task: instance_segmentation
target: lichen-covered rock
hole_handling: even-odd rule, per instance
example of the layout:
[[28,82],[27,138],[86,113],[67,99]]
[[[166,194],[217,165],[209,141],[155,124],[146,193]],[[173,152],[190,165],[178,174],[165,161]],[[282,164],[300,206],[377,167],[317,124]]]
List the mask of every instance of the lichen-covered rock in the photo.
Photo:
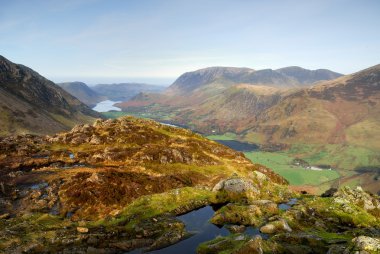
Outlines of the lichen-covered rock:
[[380,238],[374,238],[366,236],[360,236],[353,239],[352,240],[353,246],[352,246],[348,248],[344,251],[344,254],[364,253],[375,254],[380,253]]
[[281,219],[274,221],[268,223],[260,228],[260,230],[262,233],[269,234],[273,234],[281,232],[292,232],[292,230],[286,221],[287,220]]
[[238,177],[233,177],[228,179],[222,180],[216,184],[213,188],[213,192],[218,192],[219,201],[224,202],[228,201],[232,202],[236,201],[237,202],[244,202],[249,203],[250,200],[255,200],[259,196],[260,192],[255,186],[251,180]]

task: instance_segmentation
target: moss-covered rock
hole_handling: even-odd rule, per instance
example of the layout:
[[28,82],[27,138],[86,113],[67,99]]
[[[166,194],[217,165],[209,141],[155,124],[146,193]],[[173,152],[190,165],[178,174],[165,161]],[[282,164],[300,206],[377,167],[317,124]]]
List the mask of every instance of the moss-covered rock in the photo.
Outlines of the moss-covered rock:
[[224,206],[215,212],[214,216],[211,218],[211,222],[217,225],[232,224],[257,226],[264,222],[265,219],[271,216],[275,215],[279,213],[277,206],[275,203],[268,200],[258,200],[252,203],[255,204],[240,204],[230,203]]

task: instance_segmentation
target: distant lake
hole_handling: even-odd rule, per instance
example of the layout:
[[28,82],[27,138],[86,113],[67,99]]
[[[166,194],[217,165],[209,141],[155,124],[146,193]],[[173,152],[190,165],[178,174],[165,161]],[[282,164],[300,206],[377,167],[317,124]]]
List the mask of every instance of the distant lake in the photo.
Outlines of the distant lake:
[[259,150],[259,146],[255,144],[247,143],[234,140],[213,140],[215,141],[231,148],[237,151],[246,152]]
[[120,108],[113,106],[114,104],[122,102],[120,101],[116,101],[106,100],[101,102],[100,102],[92,109],[99,112],[107,112],[112,110],[117,111],[121,111],[121,108]]

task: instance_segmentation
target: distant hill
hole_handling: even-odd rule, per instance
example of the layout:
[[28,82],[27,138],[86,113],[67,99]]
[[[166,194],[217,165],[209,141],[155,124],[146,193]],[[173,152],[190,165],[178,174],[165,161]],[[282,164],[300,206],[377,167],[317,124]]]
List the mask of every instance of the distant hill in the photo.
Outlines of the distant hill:
[[0,135],[27,133],[44,134],[50,134],[69,129],[77,123],[91,122],[100,115],[55,84],[38,74],[38,73],[27,67],[19,64],[15,64],[0,55]]
[[91,107],[93,107],[99,102],[106,99],[105,98],[105,97],[100,95],[93,90],[84,83],[82,82],[66,82],[57,84],[61,87],[66,91],[77,98],[82,102]]
[[163,91],[166,87],[155,85],[144,84],[138,83],[121,83],[117,84],[100,84],[90,87],[98,94],[105,97],[110,100],[117,101],[127,101],[133,97],[141,92],[152,92],[154,93]]
[[187,73],[182,75],[166,90],[167,94],[174,95],[172,94],[182,95],[190,93],[215,83],[221,84],[225,87],[229,87],[233,85],[244,83],[256,85],[263,85],[275,87],[302,87],[318,81],[334,79],[343,75],[341,74],[324,69],[314,70],[309,70],[298,67],[288,67],[276,70],[269,69],[259,70],[255,70],[247,68],[223,67],[211,67]]

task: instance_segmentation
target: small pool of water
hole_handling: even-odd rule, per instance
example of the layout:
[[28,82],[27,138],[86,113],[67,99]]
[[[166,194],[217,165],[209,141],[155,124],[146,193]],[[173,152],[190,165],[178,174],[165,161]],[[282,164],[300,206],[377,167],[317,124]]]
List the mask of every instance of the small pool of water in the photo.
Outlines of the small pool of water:
[[42,183],[32,184],[30,187],[31,190],[39,190],[45,188],[49,186],[48,183],[44,183],[46,182]]
[[100,112],[107,112],[113,110],[117,111],[121,111],[121,108],[113,106],[115,105],[113,104],[119,103],[122,101],[118,101],[106,100],[98,103],[93,109],[94,110]]
[[[146,253],[157,254],[175,254],[196,253],[196,250],[199,244],[214,239],[219,236],[226,236],[231,233],[224,227],[218,227],[213,224],[209,222],[214,213],[212,206],[207,206],[178,217],[176,218],[184,222],[186,226],[186,230],[194,235],[173,245],[167,247],[159,250],[152,251]],[[260,233],[258,228],[247,227],[244,233],[251,236],[260,234],[265,240],[268,236]],[[130,253],[143,253],[143,250],[136,250]]]
[[258,145],[244,142],[242,142],[234,140],[215,140],[215,141],[231,148],[237,151],[246,152],[259,150],[259,146]]
[[292,206],[296,204],[298,200],[297,198],[293,198],[288,202],[286,203],[282,203],[278,205],[278,207],[279,209],[284,211],[289,210]]

